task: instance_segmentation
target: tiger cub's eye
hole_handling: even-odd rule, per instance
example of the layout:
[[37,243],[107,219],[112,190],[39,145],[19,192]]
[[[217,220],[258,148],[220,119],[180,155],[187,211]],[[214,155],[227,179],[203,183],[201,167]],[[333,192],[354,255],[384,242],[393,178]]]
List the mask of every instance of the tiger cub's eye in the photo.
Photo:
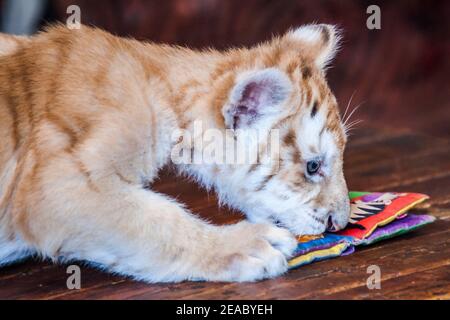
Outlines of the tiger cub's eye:
[[307,161],[307,172],[309,175],[313,175],[319,172],[321,166],[321,162],[317,160]]

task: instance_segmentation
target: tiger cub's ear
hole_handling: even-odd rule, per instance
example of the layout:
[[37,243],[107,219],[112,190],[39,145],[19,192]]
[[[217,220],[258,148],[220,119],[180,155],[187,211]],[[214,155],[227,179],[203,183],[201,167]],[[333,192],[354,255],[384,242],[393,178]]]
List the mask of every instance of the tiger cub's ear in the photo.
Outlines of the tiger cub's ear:
[[339,48],[341,37],[339,31],[335,26],[326,24],[313,24],[309,25],[303,26],[289,32],[286,36],[289,40],[298,41],[302,47],[300,50],[309,54],[315,62],[318,67],[322,69],[326,68],[327,66],[335,56]]
[[267,119],[270,115],[279,113],[282,105],[288,97],[292,86],[290,81],[286,74],[280,70],[275,68],[268,68],[266,69],[243,73],[237,77],[235,84],[229,96],[229,101],[223,108],[222,113],[225,119],[225,123],[226,127],[231,129],[248,128],[260,121]]

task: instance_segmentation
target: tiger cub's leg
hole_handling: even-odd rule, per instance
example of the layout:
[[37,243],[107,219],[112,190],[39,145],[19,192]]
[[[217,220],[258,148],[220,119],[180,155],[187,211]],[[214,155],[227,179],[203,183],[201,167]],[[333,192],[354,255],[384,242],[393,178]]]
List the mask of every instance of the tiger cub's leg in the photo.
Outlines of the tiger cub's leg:
[[[38,171],[46,183],[36,186],[28,200],[32,207],[32,214],[22,220],[28,237],[43,256],[55,258],[86,260],[100,264],[109,270],[151,282],[162,281],[180,281],[188,279],[196,279],[224,281],[250,281],[279,275],[287,270],[286,256],[290,255],[296,246],[296,242],[288,231],[267,225],[244,222],[234,225],[222,227],[211,225],[192,215],[179,204],[163,195],[144,189],[138,185],[130,184],[112,175],[107,180],[87,181],[75,168],[64,162],[65,158],[56,158]],[[55,189],[48,189],[45,184],[58,187]],[[54,173],[64,166],[64,172]]]

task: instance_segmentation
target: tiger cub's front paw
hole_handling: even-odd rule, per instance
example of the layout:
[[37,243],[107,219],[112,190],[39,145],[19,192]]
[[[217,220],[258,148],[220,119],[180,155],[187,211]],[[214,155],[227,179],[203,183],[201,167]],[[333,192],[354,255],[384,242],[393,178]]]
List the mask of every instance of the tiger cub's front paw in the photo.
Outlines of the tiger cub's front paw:
[[284,229],[264,224],[251,224],[247,222],[242,222],[236,225],[225,227],[223,237],[219,247],[215,249],[215,257],[207,266],[207,270],[205,270],[205,280],[218,281],[235,281],[239,282],[254,281],[274,277],[282,274],[286,272],[288,268],[287,259],[294,251],[297,245],[295,238],[290,232]]

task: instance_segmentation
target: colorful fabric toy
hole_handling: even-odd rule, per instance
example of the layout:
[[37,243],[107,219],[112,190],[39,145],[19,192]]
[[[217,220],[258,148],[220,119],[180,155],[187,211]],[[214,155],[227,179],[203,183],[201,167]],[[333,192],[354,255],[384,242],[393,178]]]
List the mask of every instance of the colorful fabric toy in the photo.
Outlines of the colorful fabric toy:
[[432,222],[436,219],[429,215],[423,215],[407,214],[407,211],[416,205],[428,199],[426,195],[414,193],[384,193],[350,192],[351,208],[351,212],[350,221],[346,229],[335,233],[326,233],[322,236],[310,237],[310,236],[298,238],[299,243],[293,258],[289,262],[289,267],[293,269],[313,262],[353,253],[356,246],[364,245],[368,245],[409,232]]

